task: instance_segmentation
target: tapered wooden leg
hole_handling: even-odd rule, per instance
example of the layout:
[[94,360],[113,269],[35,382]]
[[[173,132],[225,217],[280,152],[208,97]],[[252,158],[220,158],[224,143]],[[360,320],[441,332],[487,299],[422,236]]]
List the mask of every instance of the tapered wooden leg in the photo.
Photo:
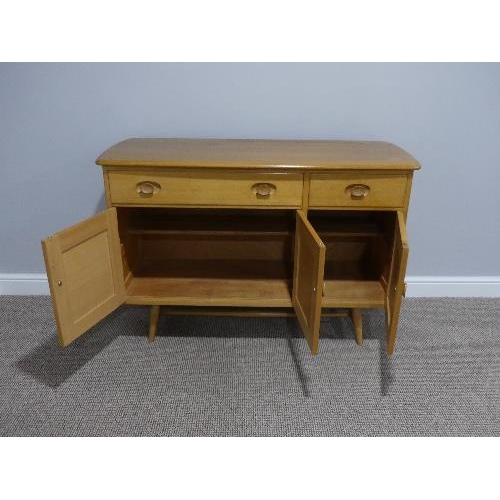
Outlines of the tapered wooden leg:
[[351,309],[350,314],[354,327],[355,336],[356,342],[359,346],[363,344],[362,320],[362,313],[361,309],[353,308],[355,309]]
[[153,342],[155,338],[160,314],[160,306],[156,306],[154,304],[151,308],[150,313],[150,322],[148,338],[150,342]]

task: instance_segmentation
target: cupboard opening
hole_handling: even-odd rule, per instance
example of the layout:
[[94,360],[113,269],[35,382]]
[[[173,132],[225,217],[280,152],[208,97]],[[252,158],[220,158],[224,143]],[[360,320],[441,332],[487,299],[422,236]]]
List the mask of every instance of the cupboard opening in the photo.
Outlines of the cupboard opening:
[[387,287],[391,266],[392,253],[397,212],[393,211],[313,211],[309,212],[308,219],[326,247],[323,288],[322,307],[384,307]]
[[[292,305],[292,291],[295,229],[295,210],[234,209],[135,208],[119,207],[118,218],[128,304],[198,305],[288,307]],[[396,216],[396,211],[311,210],[306,218],[325,247],[321,308],[384,307],[391,266]]]
[[141,304],[239,306],[280,307],[291,306],[291,295],[293,262],[294,210],[203,209],[137,208],[119,207],[118,212],[119,229],[124,263],[124,273],[127,290],[127,304]]

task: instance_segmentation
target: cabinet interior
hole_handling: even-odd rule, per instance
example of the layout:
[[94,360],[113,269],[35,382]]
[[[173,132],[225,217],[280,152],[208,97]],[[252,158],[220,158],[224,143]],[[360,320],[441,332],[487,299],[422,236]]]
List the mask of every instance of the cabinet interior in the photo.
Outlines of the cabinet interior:
[[[291,307],[295,227],[295,210],[259,209],[206,209],[140,208],[118,207],[118,217],[128,303],[143,304]],[[383,307],[390,262],[396,212],[366,211],[309,211],[308,219],[326,247],[323,295],[323,307]]]
[[384,307],[387,284],[389,277],[396,218],[396,211],[320,211],[309,211],[308,218],[326,248],[322,306],[327,307]]
[[289,210],[272,210],[212,209],[120,208],[119,213],[119,229],[127,264],[126,271],[129,303],[156,303],[182,305],[208,305],[280,307],[291,305],[291,285],[293,270],[294,212]]

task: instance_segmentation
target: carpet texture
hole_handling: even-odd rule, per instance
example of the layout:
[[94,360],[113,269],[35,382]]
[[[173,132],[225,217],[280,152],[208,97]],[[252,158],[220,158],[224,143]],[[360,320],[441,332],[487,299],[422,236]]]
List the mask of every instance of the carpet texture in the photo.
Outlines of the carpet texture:
[[295,435],[318,436],[422,435],[427,436],[500,436],[500,299],[405,299],[395,354],[390,360],[385,354],[384,325],[382,311],[371,311],[364,315],[365,343],[357,347],[348,318],[323,319],[319,355],[311,356],[294,318],[247,318],[161,317],[157,341],[147,343],[148,308],[122,307],[64,350],[58,347],[50,297],[0,297],[0,436],[80,436],[127,435],[209,436],[291,436]]

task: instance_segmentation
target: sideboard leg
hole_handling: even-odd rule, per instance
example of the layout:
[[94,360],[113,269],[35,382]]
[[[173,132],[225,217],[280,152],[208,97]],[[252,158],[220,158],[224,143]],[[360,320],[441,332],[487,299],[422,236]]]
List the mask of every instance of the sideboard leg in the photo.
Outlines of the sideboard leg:
[[150,322],[148,338],[150,342],[153,342],[155,338],[160,314],[160,306],[156,305],[152,305],[154,306],[151,306],[150,315]]
[[392,332],[390,332],[389,334],[388,332],[387,345],[387,352],[388,356],[392,356],[394,352],[395,346],[396,336],[396,332],[395,332],[391,335]]
[[354,308],[350,310],[350,314],[354,327],[355,337],[357,345],[363,345],[362,317],[362,310],[358,308]]

